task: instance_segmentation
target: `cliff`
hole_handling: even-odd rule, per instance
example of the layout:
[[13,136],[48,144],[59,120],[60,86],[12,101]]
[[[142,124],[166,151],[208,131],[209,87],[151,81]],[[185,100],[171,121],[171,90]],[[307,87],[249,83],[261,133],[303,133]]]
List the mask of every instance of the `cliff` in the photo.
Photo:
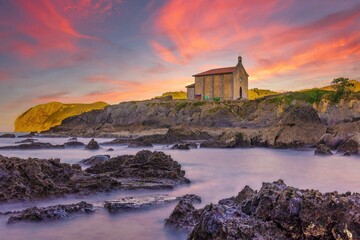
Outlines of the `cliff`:
[[41,104],[36,106],[29,109],[25,112],[18,116],[14,124],[15,126],[15,132],[33,132],[44,131],[49,129],[60,124],[66,118],[73,116],[78,115],[82,113],[105,108],[108,104],[104,102],[97,102],[89,104],[66,104],[58,102],[49,102],[51,103]]

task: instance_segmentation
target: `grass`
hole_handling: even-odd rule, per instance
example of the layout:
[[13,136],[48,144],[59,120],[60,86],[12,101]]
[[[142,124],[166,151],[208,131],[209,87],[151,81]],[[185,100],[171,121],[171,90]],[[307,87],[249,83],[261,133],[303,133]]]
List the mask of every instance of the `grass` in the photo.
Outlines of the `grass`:
[[267,98],[264,100],[270,102],[279,104],[283,103],[290,104],[293,100],[302,101],[312,104],[314,103],[318,103],[325,97],[330,97],[333,93],[334,92],[318,89],[309,89],[311,90],[307,90],[295,92],[291,92],[282,94]]

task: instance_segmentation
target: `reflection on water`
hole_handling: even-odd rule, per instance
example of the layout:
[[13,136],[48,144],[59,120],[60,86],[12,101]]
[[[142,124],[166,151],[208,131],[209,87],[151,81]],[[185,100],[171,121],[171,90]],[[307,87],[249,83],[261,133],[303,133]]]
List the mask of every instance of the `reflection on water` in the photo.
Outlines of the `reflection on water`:
[[[140,190],[136,191],[118,191],[110,193],[101,193],[90,196],[74,196],[30,203],[4,204],[0,205],[0,211],[20,209],[36,205],[43,206],[56,204],[77,202],[83,200],[93,203],[98,206],[105,200],[127,196],[144,195],[159,193],[165,193],[175,196],[192,193],[202,196],[203,201],[199,207],[211,202],[216,202],[221,199],[235,195],[246,185],[259,190],[262,181],[272,181],[282,178],[287,184],[302,188],[312,188],[324,191],[332,191],[336,190],[340,192],[351,191],[360,192],[358,169],[360,169],[360,158],[356,156],[346,157],[338,155],[327,157],[314,156],[312,151],[277,150],[257,148],[253,149],[194,149],[189,151],[169,150],[164,150],[164,146],[157,145],[149,150],[162,150],[169,154],[182,165],[188,178],[193,182],[189,185],[184,185],[173,190],[153,191]],[[114,214],[110,214],[100,207],[94,214],[80,216],[69,220],[43,224],[25,223],[10,225],[5,224],[8,217],[0,216],[0,239],[50,239],[54,240],[59,239],[118,239],[146,239],[185,239],[185,235],[168,230],[163,227],[163,220],[170,214],[176,203],[172,203],[164,206],[146,210]],[[140,149],[131,149],[124,146],[104,146],[100,151],[89,151],[81,149],[9,151],[0,151],[1,155],[18,157],[61,158],[61,162],[76,163],[82,159],[98,154],[108,154],[112,156],[136,153]],[[63,144],[67,139],[63,138],[40,138],[40,142],[50,142],[54,144]],[[0,146],[11,144],[20,139],[0,139]],[[90,139],[78,139],[86,144]],[[107,139],[96,139],[99,143],[107,141]],[[106,152],[109,147],[114,148],[113,152]]]

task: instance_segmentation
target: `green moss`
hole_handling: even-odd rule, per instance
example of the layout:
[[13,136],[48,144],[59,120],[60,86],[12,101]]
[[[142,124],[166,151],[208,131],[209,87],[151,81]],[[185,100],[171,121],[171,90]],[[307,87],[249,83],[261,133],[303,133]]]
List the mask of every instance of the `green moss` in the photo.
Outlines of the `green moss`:
[[176,105],[176,110],[179,111],[184,108],[186,107],[187,103],[188,102],[184,101],[182,102],[178,102]]
[[193,106],[202,106],[206,104],[206,102],[204,101],[195,101],[194,103],[193,101]]

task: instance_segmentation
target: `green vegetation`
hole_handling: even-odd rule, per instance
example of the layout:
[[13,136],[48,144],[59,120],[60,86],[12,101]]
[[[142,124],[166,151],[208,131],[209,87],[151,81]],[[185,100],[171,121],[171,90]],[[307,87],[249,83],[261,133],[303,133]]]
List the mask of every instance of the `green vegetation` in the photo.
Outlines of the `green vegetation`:
[[89,104],[66,104],[58,102],[49,102],[51,103],[41,104],[31,108],[16,118],[15,123],[15,132],[33,132],[44,131],[49,129],[60,124],[64,119],[69,117],[81,114],[81,113],[105,108],[108,104],[104,102],[97,102]]
[[164,93],[160,96],[154,97],[156,98],[160,98],[168,96],[172,96],[172,99],[177,100],[185,100],[187,99],[187,95],[186,92],[182,91],[177,91],[173,92],[168,92]]
[[[294,100],[302,101],[313,104],[314,103],[319,103],[323,98],[323,97],[327,95],[332,92],[314,88],[316,89],[305,90],[303,91],[285,93],[280,95],[275,96],[268,99],[269,102],[281,104],[279,103],[285,103],[289,104]],[[259,101],[261,101],[260,98]]]
[[202,106],[206,104],[206,101],[195,101],[194,103],[193,101],[193,106]]
[[182,102],[178,102],[176,106],[177,111],[179,111],[185,107],[186,107],[187,103],[186,101]]
[[355,86],[355,84],[349,81],[349,78],[345,78],[341,77],[342,78],[337,78],[332,81],[332,84],[335,90],[335,92],[333,95],[333,99],[332,97],[333,102],[339,102],[341,98],[345,98],[349,96],[354,90]]

